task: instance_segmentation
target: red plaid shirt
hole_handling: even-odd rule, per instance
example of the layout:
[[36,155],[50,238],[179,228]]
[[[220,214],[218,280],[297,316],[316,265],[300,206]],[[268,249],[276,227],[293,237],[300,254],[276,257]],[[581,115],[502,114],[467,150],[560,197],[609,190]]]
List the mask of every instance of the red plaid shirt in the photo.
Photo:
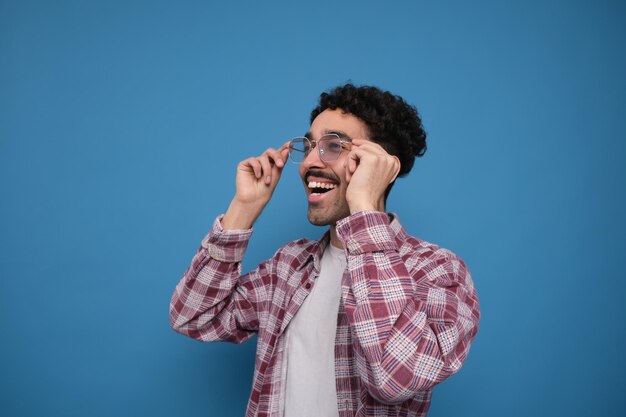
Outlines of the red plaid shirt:
[[[342,279],[342,295],[339,309],[335,345],[335,365],[337,404],[340,416],[425,416],[430,404],[432,387],[460,369],[478,328],[479,304],[470,275],[463,261],[450,251],[408,235],[395,216],[391,222],[387,214],[379,212],[361,212],[337,222],[337,232],[347,251],[347,268]],[[199,340],[242,342],[259,333],[253,387],[246,416],[283,416],[285,380],[285,329],[311,290],[319,273],[321,257],[329,241],[328,232],[319,242],[303,239],[286,244],[271,258],[246,275],[241,275],[241,262],[252,231],[224,231],[217,219],[175,290],[170,307],[170,318],[174,330]]]

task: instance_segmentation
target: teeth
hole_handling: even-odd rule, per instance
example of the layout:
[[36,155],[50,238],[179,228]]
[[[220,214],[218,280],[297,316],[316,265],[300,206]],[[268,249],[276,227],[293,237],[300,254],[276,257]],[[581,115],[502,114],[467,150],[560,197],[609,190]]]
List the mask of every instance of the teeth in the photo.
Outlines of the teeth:
[[308,183],[308,187],[310,188],[314,188],[333,189],[337,187],[337,185],[336,184],[326,183],[324,183],[311,181]]

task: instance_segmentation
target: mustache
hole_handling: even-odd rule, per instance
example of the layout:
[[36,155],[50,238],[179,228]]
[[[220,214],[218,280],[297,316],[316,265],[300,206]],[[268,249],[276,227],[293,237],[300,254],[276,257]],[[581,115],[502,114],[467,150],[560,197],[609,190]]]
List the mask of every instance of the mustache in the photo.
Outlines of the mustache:
[[310,176],[314,176],[319,178],[323,178],[337,183],[341,183],[338,177],[329,173],[321,171],[315,170],[310,170],[305,173],[304,177],[306,182],[309,182],[309,178]]

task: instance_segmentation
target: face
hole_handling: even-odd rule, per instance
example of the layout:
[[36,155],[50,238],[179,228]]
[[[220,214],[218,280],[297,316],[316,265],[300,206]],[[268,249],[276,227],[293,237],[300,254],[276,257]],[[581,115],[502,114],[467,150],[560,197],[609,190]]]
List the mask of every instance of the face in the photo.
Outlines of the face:
[[[347,144],[336,161],[324,162],[320,160],[317,147],[316,146],[300,164],[299,173],[303,181],[308,200],[308,220],[315,225],[333,225],[339,220],[350,215],[350,211],[346,198],[347,183],[345,177],[345,169],[346,159],[351,145]],[[361,120],[354,116],[338,109],[334,110],[327,109],[318,115],[314,120],[307,135],[311,140],[316,141],[325,134],[335,133],[342,137],[368,139],[367,127]]]

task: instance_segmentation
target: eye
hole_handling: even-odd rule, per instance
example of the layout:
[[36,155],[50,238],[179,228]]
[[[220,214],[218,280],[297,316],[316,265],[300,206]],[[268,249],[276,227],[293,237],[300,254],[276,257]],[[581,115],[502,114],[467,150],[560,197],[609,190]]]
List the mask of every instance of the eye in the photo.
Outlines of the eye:
[[341,152],[342,148],[342,145],[339,139],[331,139],[326,142],[326,146],[325,147],[328,151],[333,153],[337,153]]

